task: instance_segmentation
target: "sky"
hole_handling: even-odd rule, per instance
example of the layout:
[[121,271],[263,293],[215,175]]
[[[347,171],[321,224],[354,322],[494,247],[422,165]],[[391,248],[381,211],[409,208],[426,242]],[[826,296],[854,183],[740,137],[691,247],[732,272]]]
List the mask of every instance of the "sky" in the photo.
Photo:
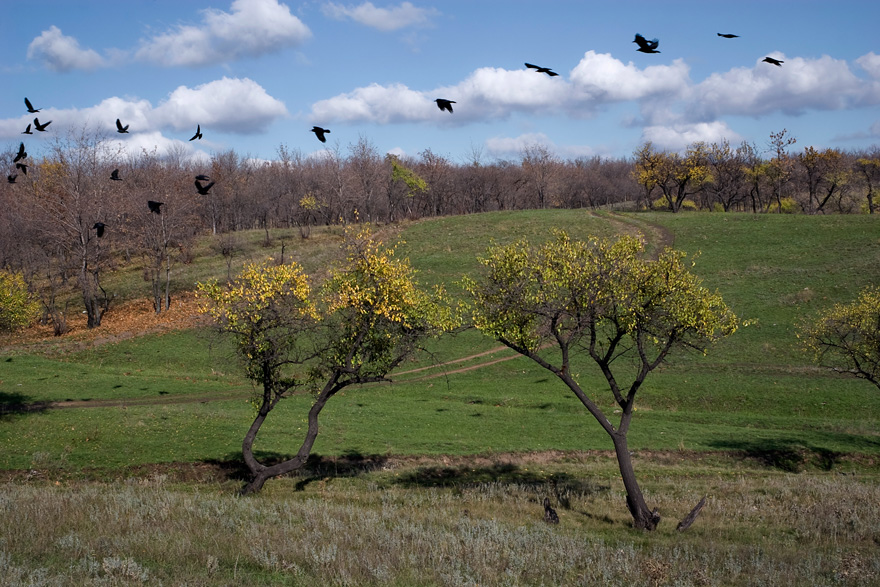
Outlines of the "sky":
[[[524,148],[542,146],[560,158],[629,156],[647,140],[662,150],[678,151],[695,142],[747,141],[764,151],[771,134],[786,129],[801,147],[863,149],[880,143],[880,2],[873,0],[604,1],[436,0],[391,1],[195,0],[27,0],[4,12],[0,49],[3,90],[0,94],[0,145],[15,151],[23,140],[30,155],[40,156],[56,138],[86,129],[105,134],[110,144],[131,155],[177,149],[198,161],[232,149],[243,158],[276,160],[280,146],[312,157],[337,148],[343,155],[363,137],[381,152],[416,157],[428,149],[457,163],[521,158]],[[634,34],[659,39],[658,54],[637,53]],[[21,134],[34,117],[52,122],[45,132]],[[324,145],[309,131],[314,124],[331,130]],[[435,98],[454,100],[454,113],[439,111]],[[552,77],[524,66],[526,62],[550,68],[559,75]],[[115,133],[116,118],[130,126],[128,135]],[[40,113],[29,115],[23,102],[26,96]],[[784,61],[781,68],[762,61],[767,55]],[[740,37],[726,40],[716,33],[734,33]],[[190,141],[199,125],[204,138]]]

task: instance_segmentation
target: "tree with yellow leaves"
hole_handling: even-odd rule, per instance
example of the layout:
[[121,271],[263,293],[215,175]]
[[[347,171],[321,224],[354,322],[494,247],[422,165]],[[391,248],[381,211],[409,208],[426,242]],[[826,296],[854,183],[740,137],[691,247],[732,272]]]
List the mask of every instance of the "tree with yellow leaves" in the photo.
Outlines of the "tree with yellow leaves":
[[[345,260],[332,271],[326,282],[314,290],[298,265],[249,264],[239,277],[226,287],[214,281],[198,284],[204,312],[212,316],[220,330],[233,336],[248,377],[263,387],[257,402],[258,412],[243,441],[243,457],[252,475],[243,493],[258,492],[268,479],[297,470],[306,463],[318,433],[318,416],[329,399],[348,386],[386,380],[391,372],[418,349],[419,342],[454,326],[455,319],[441,289],[429,294],[419,288],[414,279],[414,270],[406,260],[396,258],[394,249],[377,242],[367,228],[358,232],[348,230],[344,242]],[[308,390],[316,395],[308,414],[308,427],[303,443],[294,457],[273,465],[262,464],[254,455],[253,446],[258,432],[268,415],[281,399],[298,390]]]
[[[667,248],[656,260],[645,259],[643,241],[626,235],[616,240],[573,241],[565,232],[558,232],[554,240],[536,247],[525,241],[490,248],[486,257],[480,260],[484,270],[476,279],[465,278],[465,286],[473,297],[472,320],[475,327],[551,372],[571,390],[611,438],[627,496],[627,506],[638,529],[654,530],[661,517],[648,508],[636,479],[627,443],[637,393],[649,373],[661,365],[674,349],[694,349],[704,353],[713,342],[736,331],[739,322],[717,293],[709,292],[689,270],[683,254]],[[620,420],[615,426],[600,406],[601,402],[581,386],[572,368],[572,355],[584,351],[600,369],[620,410]]]
[[648,200],[655,187],[661,191],[666,207],[673,212],[678,212],[686,198],[700,191],[707,184],[712,181],[712,172],[708,162],[707,147],[705,143],[697,142],[688,147],[683,157],[675,152],[663,152],[655,151],[651,142],[647,142],[635,151],[635,163],[633,175],[637,182],[644,187]]
[[817,363],[838,373],[864,379],[880,388],[880,287],[870,286],[863,289],[856,300],[847,304],[837,304],[823,312],[812,321],[803,325],[798,335],[802,340],[807,351],[812,353]]

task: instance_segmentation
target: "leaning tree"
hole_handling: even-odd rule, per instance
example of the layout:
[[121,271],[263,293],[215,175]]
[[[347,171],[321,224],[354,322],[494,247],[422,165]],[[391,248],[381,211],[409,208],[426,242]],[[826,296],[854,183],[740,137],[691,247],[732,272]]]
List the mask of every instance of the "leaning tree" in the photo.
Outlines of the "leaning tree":
[[[345,260],[331,272],[326,281],[314,291],[299,265],[254,264],[246,266],[239,278],[225,286],[213,281],[198,285],[204,311],[212,316],[221,331],[232,335],[248,377],[261,387],[255,402],[257,413],[243,441],[243,458],[252,475],[243,493],[258,492],[268,479],[298,470],[305,465],[318,434],[318,416],[326,404],[336,393],[352,385],[388,380],[389,373],[418,350],[421,341],[454,326],[454,317],[441,289],[429,294],[417,287],[412,266],[371,237],[367,228],[359,232],[348,231],[344,242]],[[298,391],[309,391],[316,397],[308,413],[307,432],[295,456],[271,465],[261,463],[254,454],[254,443],[265,420],[281,400]]]
[[[712,342],[737,330],[737,319],[717,293],[709,292],[686,266],[684,254],[667,248],[656,260],[646,259],[642,240],[627,235],[615,240],[576,241],[560,230],[552,241],[534,247],[526,241],[492,247],[480,261],[483,268],[475,279],[465,278],[465,285],[473,298],[472,317],[475,327],[556,375],[578,398],[612,440],[635,528],[654,530],[661,518],[656,510],[649,509],[638,484],[627,443],[637,393],[650,372],[662,364],[674,349],[706,350]],[[600,406],[601,402],[581,385],[571,363],[577,353],[586,353],[601,370],[621,414],[616,426]]]

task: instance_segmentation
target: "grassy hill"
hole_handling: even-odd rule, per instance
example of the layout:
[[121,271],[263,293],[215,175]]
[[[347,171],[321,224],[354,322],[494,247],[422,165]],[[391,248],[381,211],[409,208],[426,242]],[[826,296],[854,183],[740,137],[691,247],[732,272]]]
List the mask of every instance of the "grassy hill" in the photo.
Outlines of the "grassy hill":
[[[58,340],[39,330],[0,339],[0,489],[0,584],[401,585],[871,585],[880,575],[878,520],[880,516],[880,393],[867,382],[840,378],[815,368],[797,346],[796,325],[832,302],[850,300],[864,284],[880,282],[880,226],[876,218],[714,214],[618,214],[552,210],[488,214],[427,220],[382,229],[419,270],[423,283],[445,283],[452,292],[490,242],[548,238],[555,227],[579,236],[642,232],[654,250],[671,244],[697,257],[694,271],[718,291],[740,317],[754,322],[704,355],[679,355],[650,377],[640,395],[629,443],[648,502],[659,507],[665,522],[651,535],[632,531],[609,441],[579,403],[547,373],[472,330],[434,343],[431,354],[400,368],[393,383],[346,390],[327,404],[313,461],[299,476],[271,481],[256,498],[239,499],[240,442],[252,417],[250,384],[242,377],[228,344],[198,322],[188,291],[196,280],[228,273],[226,262],[205,238],[191,264],[175,267],[175,306],[161,317],[151,313],[138,267],[121,270],[107,281],[122,299],[94,332],[80,327]],[[311,273],[322,271],[335,259],[340,228],[331,226],[304,243],[291,232],[277,231],[267,247],[263,231],[239,234],[240,248],[229,269],[234,273],[244,260],[281,255],[301,261]],[[300,443],[309,396],[285,399],[261,432],[257,447],[263,457],[288,454]],[[603,380],[585,360],[580,378],[604,406],[614,410]],[[685,534],[674,526],[703,495],[709,502],[697,523]],[[543,525],[541,502],[548,495],[560,513],[560,526]]]

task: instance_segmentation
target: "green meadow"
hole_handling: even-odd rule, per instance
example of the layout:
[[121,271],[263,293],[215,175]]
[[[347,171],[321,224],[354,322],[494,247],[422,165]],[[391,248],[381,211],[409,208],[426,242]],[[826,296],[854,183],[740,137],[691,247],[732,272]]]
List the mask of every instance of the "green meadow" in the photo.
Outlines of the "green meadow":
[[[5,480],[0,505],[0,583],[32,585],[38,568],[46,578],[72,576],[70,584],[132,584],[156,579],[172,584],[370,584],[419,585],[500,584],[872,584],[880,572],[876,548],[880,540],[880,390],[865,381],[841,377],[817,368],[798,346],[798,325],[832,303],[851,300],[864,285],[880,283],[880,220],[870,216],[815,216],[702,213],[617,213],[576,210],[505,212],[425,220],[383,228],[383,235],[417,268],[423,285],[441,284],[461,298],[460,278],[478,269],[477,259],[491,243],[548,239],[557,227],[577,238],[643,233],[650,252],[669,245],[689,253],[705,286],[718,291],[746,325],[706,354],[677,354],[650,376],[639,394],[630,442],[647,499],[668,516],[653,536],[629,530],[610,442],[576,398],[547,372],[471,329],[441,338],[393,376],[393,382],[344,390],[323,411],[312,466],[293,478],[270,481],[261,496],[244,499],[234,496],[242,473],[239,444],[253,417],[252,387],[239,369],[231,346],[207,328],[184,329],[92,345],[0,345],[0,469]],[[319,273],[335,258],[341,228],[316,229],[308,242],[279,231],[267,248],[263,230],[244,234],[230,270],[281,251]],[[269,459],[293,454],[299,446],[311,397],[289,397],[273,412],[257,439],[258,454]],[[226,276],[227,263],[205,240],[191,264],[175,267],[176,291],[189,291],[197,280]],[[576,376],[613,417],[614,405],[598,370],[584,359]],[[82,515],[38,507],[54,499],[107,514],[109,527],[100,529]],[[108,280],[124,297],[148,296],[148,285],[122,270]],[[712,500],[691,531],[678,535],[674,526],[704,494]],[[541,525],[540,500],[551,495],[564,523],[553,529]],[[150,523],[173,544],[164,550],[148,536]],[[311,548],[274,543],[272,537],[311,542]],[[354,539],[345,528],[373,536],[375,545]],[[227,519],[238,520],[239,528],[223,531]],[[185,545],[185,527],[197,534]]]

